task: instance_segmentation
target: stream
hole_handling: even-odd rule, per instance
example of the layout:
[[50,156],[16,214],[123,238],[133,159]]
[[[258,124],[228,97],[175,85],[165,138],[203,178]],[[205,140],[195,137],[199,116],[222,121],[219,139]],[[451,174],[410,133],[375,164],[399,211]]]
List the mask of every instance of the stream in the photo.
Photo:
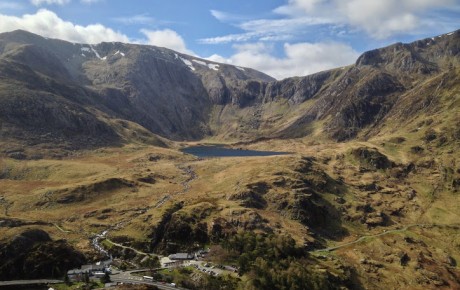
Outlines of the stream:
[[148,206],[144,208],[135,210],[140,214],[134,215],[127,220],[118,223],[105,229],[100,233],[95,236],[91,241],[91,243],[94,249],[105,256],[111,258],[107,250],[106,251],[100,243],[100,239],[105,239],[110,230],[118,229],[123,227],[123,226],[139,216],[141,214],[153,208],[158,208],[162,206],[166,202],[171,199],[173,195],[186,194],[190,189],[190,183],[198,177],[194,171],[191,166],[183,166],[179,165],[178,168],[188,175],[187,179],[181,183],[183,189],[177,192],[170,194],[166,195],[162,198],[156,204],[152,206]]

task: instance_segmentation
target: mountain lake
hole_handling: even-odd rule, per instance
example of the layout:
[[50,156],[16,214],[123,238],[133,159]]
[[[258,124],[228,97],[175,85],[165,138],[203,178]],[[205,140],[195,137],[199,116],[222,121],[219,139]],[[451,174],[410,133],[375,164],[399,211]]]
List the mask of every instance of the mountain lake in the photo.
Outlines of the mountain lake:
[[221,145],[209,145],[205,146],[201,145],[199,146],[193,146],[184,148],[180,150],[185,153],[193,155],[200,158],[225,157],[245,157],[268,156],[285,155],[292,154],[289,152],[262,151],[251,150],[236,149],[225,147]]

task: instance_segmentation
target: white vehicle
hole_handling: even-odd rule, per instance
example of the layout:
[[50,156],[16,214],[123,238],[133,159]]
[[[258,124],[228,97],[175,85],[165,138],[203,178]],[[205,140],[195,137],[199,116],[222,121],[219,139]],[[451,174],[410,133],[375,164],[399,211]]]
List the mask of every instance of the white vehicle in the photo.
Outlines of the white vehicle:
[[176,287],[176,284],[174,283],[169,284],[174,287]]
[[104,272],[96,272],[93,274],[96,278],[100,278],[105,277],[106,273]]
[[143,280],[149,281],[153,281],[153,277],[149,276],[143,276]]

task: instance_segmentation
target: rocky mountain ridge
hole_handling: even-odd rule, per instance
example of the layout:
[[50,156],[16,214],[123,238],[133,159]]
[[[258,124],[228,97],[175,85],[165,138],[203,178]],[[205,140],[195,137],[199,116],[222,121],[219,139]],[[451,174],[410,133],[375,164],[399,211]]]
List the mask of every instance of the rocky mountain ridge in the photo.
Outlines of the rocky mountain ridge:
[[[158,135],[174,140],[196,140],[212,136],[225,140],[253,140],[259,138],[288,138],[319,135],[341,141],[356,137],[365,138],[379,134],[388,117],[397,115],[401,111],[409,111],[414,107],[412,95],[431,79],[442,78],[456,79],[460,53],[460,31],[407,44],[398,43],[385,48],[373,50],[362,54],[354,65],[318,73],[310,76],[289,78],[278,81],[256,70],[217,63],[178,53],[168,49],[150,46],[118,43],[102,43],[95,45],[78,44],[42,37],[23,31],[0,34],[0,121],[2,138],[26,141],[31,145],[42,143],[66,143],[68,148],[77,149],[81,147],[123,143],[134,138],[142,142],[158,142]],[[426,95],[443,88],[443,82],[438,87],[433,85],[423,90]],[[399,114],[402,123],[408,121],[408,116]]]

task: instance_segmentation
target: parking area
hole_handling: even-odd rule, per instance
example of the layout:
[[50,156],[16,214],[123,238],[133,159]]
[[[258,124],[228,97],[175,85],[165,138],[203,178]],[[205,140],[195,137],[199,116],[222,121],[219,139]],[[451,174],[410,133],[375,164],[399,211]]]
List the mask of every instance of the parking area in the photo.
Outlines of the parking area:
[[189,266],[194,268],[198,270],[199,271],[206,273],[213,276],[226,275],[237,275],[237,269],[228,266],[216,265],[209,262],[203,261],[197,261],[191,260],[184,264],[185,266]]

